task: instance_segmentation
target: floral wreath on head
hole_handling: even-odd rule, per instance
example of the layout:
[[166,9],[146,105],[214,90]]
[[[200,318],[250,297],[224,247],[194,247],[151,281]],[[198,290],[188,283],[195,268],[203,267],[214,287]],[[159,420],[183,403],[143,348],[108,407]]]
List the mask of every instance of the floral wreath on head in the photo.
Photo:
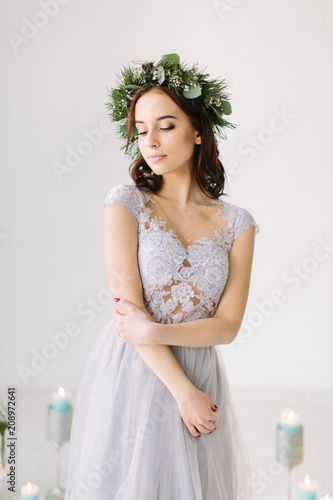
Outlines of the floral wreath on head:
[[143,87],[152,86],[165,86],[174,90],[179,94],[189,99],[197,99],[207,111],[212,121],[215,134],[222,139],[226,139],[225,128],[236,128],[235,124],[227,121],[223,116],[231,114],[231,107],[226,89],[226,81],[221,79],[214,79],[208,80],[209,74],[205,74],[199,71],[196,63],[189,69],[185,63],[180,64],[179,54],[174,53],[164,55],[156,65],[152,62],[137,63],[139,67],[125,66],[118,77],[118,86],[108,90],[110,100],[105,103],[107,107],[111,121],[117,124],[117,133],[124,142],[122,148],[135,161],[141,154],[138,146],[136,126],[132,127],[130,141],[127,145],[127,132],[128,116],[132,100],[137,92]]

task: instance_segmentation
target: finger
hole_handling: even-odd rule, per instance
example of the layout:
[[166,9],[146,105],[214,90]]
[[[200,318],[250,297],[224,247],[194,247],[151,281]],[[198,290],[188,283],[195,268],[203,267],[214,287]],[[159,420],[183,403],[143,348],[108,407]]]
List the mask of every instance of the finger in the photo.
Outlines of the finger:
[[133,303],[129,301],[124,299],[120,299],[117,303],[117,306],[121,306],[126,308],[129,311],[134,311],[136,307]]
[[117,319],[123,316],[118,310],[115,310],[113,314],[113,316],[116,320]]
[[210,421],[209,422],[208,421],[206,425],[207,429],[209,429],[211,431],[216,429],[217,428],[216,424],[215,424]]
[[208,423],[204,425],[200,424],[196,424],[196,426],[195,426],[200,433],[204,434],[208,434],[212,432],[216,429],[216,427],[215,425],[210,423],[211,422],[206,422]]
[[198,430],[194,425],[189,424],[188,427],[189,430],[191,434],[195,437],[200,437],[201,435],[201,434]]
[[213,420],[214,421],[218,419],[219,415],[219,411],[215,409],[212,410],[212,415],[211,420]]

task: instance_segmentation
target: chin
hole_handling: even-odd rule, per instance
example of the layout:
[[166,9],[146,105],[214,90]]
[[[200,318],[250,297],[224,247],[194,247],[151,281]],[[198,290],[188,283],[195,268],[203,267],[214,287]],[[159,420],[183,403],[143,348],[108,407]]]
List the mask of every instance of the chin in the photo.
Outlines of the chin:
[[175,172],[176,169],[159,168],[155,168],[151,170],[157,175],[167,175],[167,174]]
[[162,175],[166,173],[168,173],[169,169],[166,168],[161,166],[153,165],[154,166],[149,165],[149,166],[153,172],[154,173],[157,175]]

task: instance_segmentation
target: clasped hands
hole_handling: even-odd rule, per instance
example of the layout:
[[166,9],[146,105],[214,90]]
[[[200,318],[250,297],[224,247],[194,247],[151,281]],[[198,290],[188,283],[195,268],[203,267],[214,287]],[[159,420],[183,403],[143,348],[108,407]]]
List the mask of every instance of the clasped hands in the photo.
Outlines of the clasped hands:
[[130,301],[123,299],[116,300],[117,305],[127,309],[128,314],[122,314],[116,309],[113,315],[118,332],[118,334],[126,343],[138,345],[149,344],[155,345],[157,343],[156,327],[157,323],[152,319],[150,315],[142,310]]

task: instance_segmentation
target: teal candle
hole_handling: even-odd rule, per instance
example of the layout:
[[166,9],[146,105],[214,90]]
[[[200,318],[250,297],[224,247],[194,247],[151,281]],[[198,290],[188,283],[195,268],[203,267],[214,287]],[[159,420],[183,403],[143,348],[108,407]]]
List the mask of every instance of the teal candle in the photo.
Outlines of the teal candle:
[[316,500],[316,491],[310,491],[300,490],[299,496],[299,500]]
[[39,487],[36,485],[28,482],[27,484],[22,486],[21,489],[21,500],[39,500]]
[[293,467],[303,462],[303,427],[300,422],[300,417],[291,408],[287,408],[281,413],[279,422],[277,428],[277,457],[280,462],[281,463],[289,468]]
[[284,410],[283,411],[280,417],[280,421],[279,426],[281,430],[285,430],[289,432],[295,432],[299,431],[301,427],[299,415],[295,413],[293,409],[292,408],[288,408]]
[[294,425],[290,424],[282,423],[280,422],[278,425],[278,429],[281,430],[292,433],[294,432],[298,432],[300,431],[302,426],[299,424]]
[[315,481],[311,480],[309,474],[307,474],[304,479],[304,481],[299,482],[299,500],[316,500],[317,484]]
[[298,432],[300,431],[302,427],[301,425],[297,425],[283,424],[280,422],[278,426],[278,428],[280,431],[284,431],[292,433],[293,432]]
[[56,393],[55,391],[52,395],[52,401],[51,408],[59,412],[63,412],[67,411],[71,409],[70,398],[71,394],[70,393],[65,391],[61,386]]

